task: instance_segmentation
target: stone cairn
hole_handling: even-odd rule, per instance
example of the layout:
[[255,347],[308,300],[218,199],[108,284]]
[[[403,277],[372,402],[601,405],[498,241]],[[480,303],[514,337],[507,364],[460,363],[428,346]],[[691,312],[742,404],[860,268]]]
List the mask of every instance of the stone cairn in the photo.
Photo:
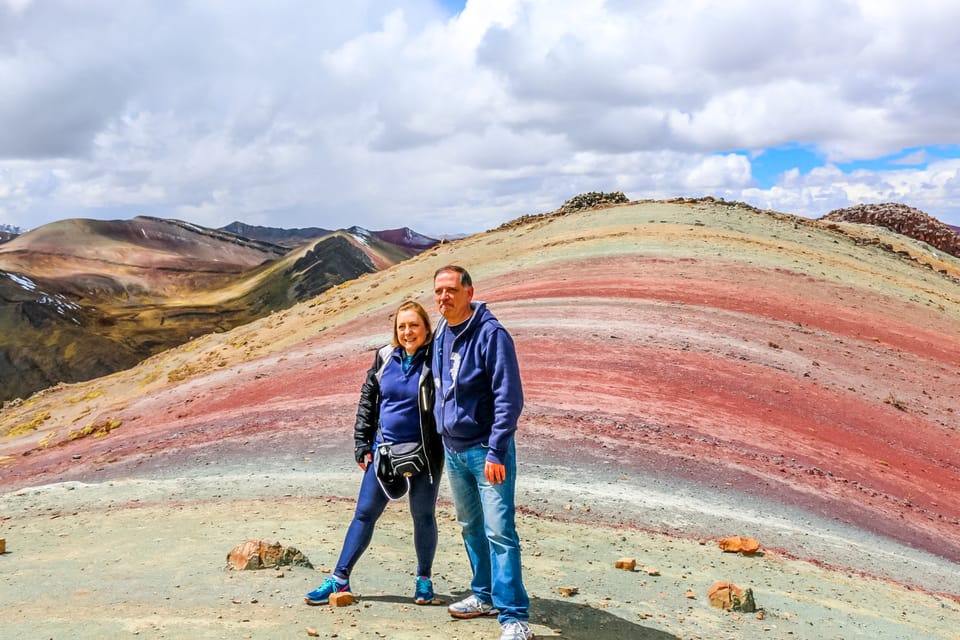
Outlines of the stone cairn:
[[951,227],[917,209],[898,203],[884,203],[882,204],[860,204],[849,208],[833,210],[821,218],[821,220],[859,223],[883,227],[902,235],[925,242],[932,247],[955,257],[960,257],[960,234]]
[[271,568],[277,568],[283,566],[299,566],[312,569],[313,565],[305,555],[294,547],[284,547],[278,542],[271,543],[263,540],[249,539],[235,546],[227,555],[227,569],[238,570],[253,570]]
[[630,202],[622,192],[605,193],[601,192],[590,192],[580,194],[568,200],[558,209],[549,213],[524,215],[499,226],[496,230],[501,230],[518,227],[546,219],[555,216],[562,216],[600,206],[608,206]]
[[628,203],[629,201],[622,191],[608,193],[600,192],[589,192],[580,194],[566,201],[558,210],[558,212],[566,213],[578,211],[591,208],[602,205],[608,205]]

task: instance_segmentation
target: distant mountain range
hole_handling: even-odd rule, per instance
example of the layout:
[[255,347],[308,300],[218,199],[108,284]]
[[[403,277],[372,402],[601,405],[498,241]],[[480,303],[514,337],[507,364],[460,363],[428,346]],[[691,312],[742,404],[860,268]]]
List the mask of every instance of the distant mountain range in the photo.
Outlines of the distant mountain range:
[[285,247],[292,248],[322,237],[328,235],[334,231],[316,227],[288,229],[250,225],[237,221],[219,228],[219,230]]
[[222,229],[209,229],[181,221],[138,216],[130,220],[105,221],[73,219],[56,222],[10,238],[0,245],[0,401],[24,396],[61,382],[75,382],[125,369],[150,356],[201,335],[231,329],[311,297],[343,282],[392,266],[439,242],[408,229],[369,231],[355,226],[347,230],[299,229],[288,230],[249,226],[236,222]]
[[[219,229],[241,236],[290,248],[297,247],[333,233],[333,231],[315,227],[288,229],[250,225],[236,221]],[[345,230],[357,237],[372,237],[409,251],[411,256],[438,243],[438,239],[422,235],[406,227],[391,230],[371,231],[358,226],[353,226]]]

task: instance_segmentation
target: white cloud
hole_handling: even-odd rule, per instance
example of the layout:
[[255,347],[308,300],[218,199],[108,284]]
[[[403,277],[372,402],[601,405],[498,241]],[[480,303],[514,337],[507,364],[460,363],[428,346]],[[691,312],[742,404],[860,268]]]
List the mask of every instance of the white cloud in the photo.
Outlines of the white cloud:
[[[897,200],[960,225],[960,189],[953,161],[936,161],[931,153],[909,157],[930,166],[870,172],[842,172],[835,163],[878,158],[931,146],[960,144],[960,39],[956,35],[960,4],[918,0],[907,4],[894,0],[696,0],[692,2],[597,0],[472,0],[454,17],[433,0],[327,3],[302,1],[177,3],[47,0],[41,3],[5,0],[0,13],[0,221],[28,228],[63,217],[126,217],[148,213],[219,227],[235,219],[268,225],[386,228],[408,225],[428,234],[480,230],[520,215],[551,210],[580,191],[620,189],[632,198],[715,195],[811,216],[865,199]],[[789,144],[816,149],[829,164],[806,174],[787,173],[770,189],[757,188],[747,156]]]
[[930,161],[930,155],[924,150],[920,150],[911,153],[898,159],[891,161],[891,164],[896,165],[923,165]]
[[794,170],[787,172],[779,184],[769,189],[743,189],[743,198],[757,206],[796,213],[810,217],[819,217],[834,209],[847,207],[852,203],[903,202],[929,213],[945,211],[953,213],[947,216],[937,216],[941,221],[960,226],[960,219],[957,215],[957,202],[960,195],[960,159],[934,161],[923,169],[900,169],[884,172],[861,170],[845,173],[833,165],[815,169],[805,176]]

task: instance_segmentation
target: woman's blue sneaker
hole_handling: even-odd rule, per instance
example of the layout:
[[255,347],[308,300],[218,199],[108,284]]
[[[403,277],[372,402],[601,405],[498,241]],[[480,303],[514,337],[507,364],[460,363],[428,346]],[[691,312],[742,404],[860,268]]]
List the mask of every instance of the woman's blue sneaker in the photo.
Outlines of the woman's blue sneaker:
[[308,593],[305,597],[305,602],[310,605],[319,605],[328,604],[331,594],[350,591],[349,582],[341,584],[337,582],[335,578],[331,577],[325,580],[318,588]]
[[430,604],[434,601],[435,596],[431,579],[428,577],[420,576],[416,578],[414,600],[415,604],[422,605]]

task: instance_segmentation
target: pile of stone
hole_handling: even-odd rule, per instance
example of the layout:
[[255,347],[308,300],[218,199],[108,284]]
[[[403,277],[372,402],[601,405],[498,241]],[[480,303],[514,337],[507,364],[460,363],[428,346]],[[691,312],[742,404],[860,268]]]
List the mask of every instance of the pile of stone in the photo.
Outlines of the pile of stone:
[[707,195],[700,197],[678,197],[666,200],[664,202],[675,204],[708,204],[748,210],[756,212],[762,211],[754,206],[742,201],[728,200]]
[[917,209],[898,203],[884,203],[882,204],[860,204],[849,208],[833,210],[821,218],[821,220],[867,224],[883,227],[897,233],[926,243],[936,249],[956,257],[960,257],[960,234],[951,227]]
[[313,565],[305,555],[294,547],[290,546],[285,547],[278,542],[271,543],[263,540],[249,539],[235,546],[227,555],[227,568],[235,570],[253,570],[271,568],[277,568],[283,566],[298,566],[312,569]]
[[732,583],[723,581],[718,581],[711,586],[707,595],[710,605],[720,609],[751,613],[759,611],[751,588],[743,589]]
[[629,201],[622,191],[608,193],[604,192],[590,192],[580,194],[566,201],[558,210],[558,212],[569,213],[591,208],[602,205],[611,205],[628,203]]

